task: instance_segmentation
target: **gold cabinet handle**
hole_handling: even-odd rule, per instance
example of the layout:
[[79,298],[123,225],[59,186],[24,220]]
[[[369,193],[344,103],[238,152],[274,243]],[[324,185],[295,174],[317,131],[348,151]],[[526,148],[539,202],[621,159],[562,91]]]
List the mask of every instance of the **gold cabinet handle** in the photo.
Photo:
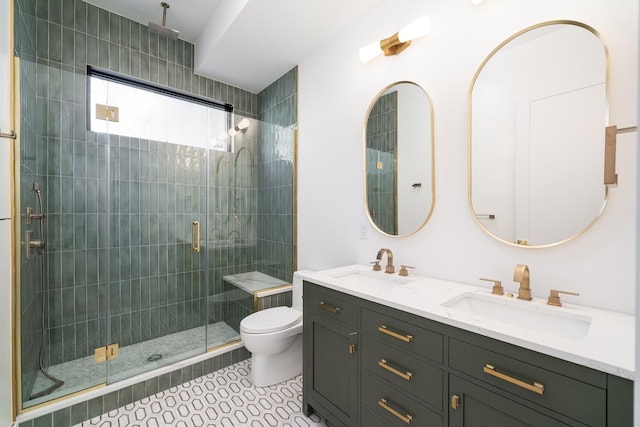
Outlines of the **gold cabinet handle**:
[[321,308],[332,313],[339,314],[341,311],[340,307],[334,307],[325,303],[325,302],[322,301],[317,305]]
[[404,334],[390,330],[386,325],[382,325],[378,327],[378,331],[388,335],[405,342],[410,342],[413,340],[413,336],[408,334]]
[[403,372],[399,369],[390,365],[388,361],[386,359],[382,359],[378,361],[378,365],[383,368],[396,375],[408,381],[412,379],[413,374],[411,372],[407,371]]
[[413,417],[404,410],[405,414],[406,415],[403,415],[397,410],[390,406],[389,402],[386,399],[382,398],[378,401],[378,405],[401,420],[408,424],[412,421]]
[[454,394],[454,395],[451,396],[450,403],[452,409],[456,410],[459,408],[460,404],[460,398],[459,396]]
[[200,222],[196,220],[192,222],[192,248],[193,252],[195,252],[199,253],[200,251]]
[[484,368],[484,372],[495,377],[525,389],[541,395],[544,393],[544,385],[541,384],[534,381],[532,384],[526,382],[497,371],[495,367],[487,363]]

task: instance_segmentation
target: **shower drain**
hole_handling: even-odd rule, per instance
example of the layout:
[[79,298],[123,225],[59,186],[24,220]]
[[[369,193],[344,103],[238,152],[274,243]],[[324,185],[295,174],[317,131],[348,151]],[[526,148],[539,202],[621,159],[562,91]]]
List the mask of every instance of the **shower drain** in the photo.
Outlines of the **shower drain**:
[[151,354],[147,359],[148,362],[154,362],[160,360],[163,356],[160,354]]

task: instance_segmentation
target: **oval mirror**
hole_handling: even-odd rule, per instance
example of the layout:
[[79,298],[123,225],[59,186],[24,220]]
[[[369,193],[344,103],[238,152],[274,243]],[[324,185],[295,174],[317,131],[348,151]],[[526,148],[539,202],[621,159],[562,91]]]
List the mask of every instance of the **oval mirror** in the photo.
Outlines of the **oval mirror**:
[[606,204],[607,189],[603,182],[605,128],[608,121],[607,86],[607,51],[594,30],[583,24],[571,21],[553,21],[527,28],[508,39],[492,52],[476,73],[470,91],[469,186],[469,204],[478,224],[493,237],[513,245],[540,247],[563,243],[581,234],[600,216]]
[[427,221],[433,209],[435,196],[434,188],[433,123],[433,114],[430,100],[426,92],[419,86],[411,82],[397,82],[383,89],[373,100],[366,115],[364,138],[365,206],[369,219],[380,232],[392,236],[407,236],[419,230]]

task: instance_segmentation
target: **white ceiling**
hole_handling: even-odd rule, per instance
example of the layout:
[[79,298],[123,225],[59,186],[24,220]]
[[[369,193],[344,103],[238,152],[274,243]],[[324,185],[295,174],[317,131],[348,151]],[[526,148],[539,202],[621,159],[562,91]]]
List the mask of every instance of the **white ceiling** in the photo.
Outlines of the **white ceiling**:
[[[180,31],[180,38],[195,44],[195,67],[198,74],[257,93],[281,76],[318,48],[344,31],[360,17],[367,14],[388,0],[166,0],[170,5],[167,15],[167,26]],[[162,23],[161,0],[87,0],[92,4],[146,25],[150,22]]]

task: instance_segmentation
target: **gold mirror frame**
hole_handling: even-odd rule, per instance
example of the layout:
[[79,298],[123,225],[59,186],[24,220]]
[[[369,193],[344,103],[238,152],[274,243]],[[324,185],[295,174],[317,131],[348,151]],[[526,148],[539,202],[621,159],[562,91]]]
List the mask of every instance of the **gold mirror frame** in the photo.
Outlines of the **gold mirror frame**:
[[[606,126],[609,126],[609,52],[600,35],[593,27],[577,21],[567,20],[554,20],[544,22],[530,26],[512,35],[496,47],[486,58],[481,64],[473,77],[468,94],[468,203],[470,211],[475,221],[483,231],[493,238],[508,245],[521,248],[544,248],[557,246],[573,240],[582,235],[601,217],[608,203],[608,185],[603,183],[604,191],[604,198],[602,206],[593,220],[589,223],[580,231],[575,234],[561,240],[554,242],[536,245],[528,245],[526,241],[519,241],[513,242],[506,240],[490,231],[480,220],[479,215],[483,215],[476,212],[473,207],[472,188],[473,175],[472,174],[473,165],[472,158],[472,135],[473,107],[472,100],[473,90],[476,84],[478,78],[485,66],[502,48],[515,39],[531,31],[553,25],[573,25],[584,29],[590,32],[601,41],[605,62],[605,120]],[[605,129],[603,129],[602,136],[604,146]]]
[[[434,128],[434,120],[433,103],[428,93],[419,85],[410,81],[398,81],[388,85],[378,92],[371,102],[364,117],[363,130],[363,172],[364,206],[365,211],[370,223],[377,231],[386,236],[397,238],[410,236],[422,229],[429,220],[433,212],[435,204],[435,151]],[[371,215],[369,208],[369,198],[367,184],[367,127],[370,115],[374,107],[382,95],[395,86],[400,85],[411,85],[420,90],[425,97],[429,110],[429,116],[428,118],[430,125],[428,140],[424,142],[430,145],[429,149],[430,161],[428,167],[430,167],[430,191],[431,197],[429,201],[429,208],[423,221],[412,231],[404,234],[391,234],[385,231],[379,226]],[[398,192],[396,187],[395,194],[397,208],[397,200]],[[396,165],[396,175],[397,173],[397,163]],[[393,161],[397,162],[397,158]]]

